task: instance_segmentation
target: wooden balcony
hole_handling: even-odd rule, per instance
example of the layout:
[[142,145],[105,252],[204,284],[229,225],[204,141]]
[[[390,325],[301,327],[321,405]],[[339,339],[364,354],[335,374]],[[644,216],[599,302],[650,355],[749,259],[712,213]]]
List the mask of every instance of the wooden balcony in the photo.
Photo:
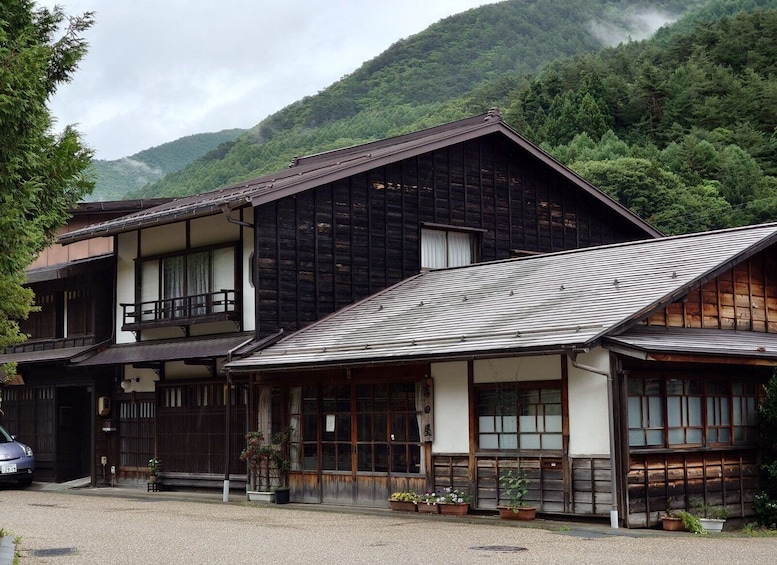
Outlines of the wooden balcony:
[[122,331],[135,331],[145,329],[178,326],[225,321],[233,321],[239,324],[241,317],[241,311],[237,291],[221,289],[213,292],[183,297],[162,299],[138,303],[120,304],[123,311],[123,320]]

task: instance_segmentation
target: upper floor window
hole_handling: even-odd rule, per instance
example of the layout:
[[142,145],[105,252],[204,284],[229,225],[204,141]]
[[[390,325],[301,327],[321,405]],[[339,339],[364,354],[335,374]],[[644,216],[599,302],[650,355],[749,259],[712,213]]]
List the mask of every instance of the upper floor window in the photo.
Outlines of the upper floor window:
[[133,330],[150,327],[154,325],[161,327],[173,323],[178,324],[239,319],[238,297],[239,293],[236,271],[236,252],[234,244],[209,248],[194,249],[184,253],[143,258],[140,268],[140,293],[136,302],[131,304],[121,304],[124,310],[124,330]]
[[461,231],[440,229],[425,228],[421,229],[421,269],[453,267],[468,265],[477,261],[475,245],[477,234],[469,231]]

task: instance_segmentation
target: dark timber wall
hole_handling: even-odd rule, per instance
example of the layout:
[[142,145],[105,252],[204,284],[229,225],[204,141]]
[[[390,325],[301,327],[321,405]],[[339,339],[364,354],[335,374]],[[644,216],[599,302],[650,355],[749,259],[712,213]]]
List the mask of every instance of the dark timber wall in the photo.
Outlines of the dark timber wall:
[[257,322],[260,336],[282,329],[293,330],[419,272],[421,226],[428,223],[481,230],[480,261],[509,258],[519,252],[548,252],[651,237],[501,136],[495,134],[380,167],[264,205],[256,209],[257,287]]

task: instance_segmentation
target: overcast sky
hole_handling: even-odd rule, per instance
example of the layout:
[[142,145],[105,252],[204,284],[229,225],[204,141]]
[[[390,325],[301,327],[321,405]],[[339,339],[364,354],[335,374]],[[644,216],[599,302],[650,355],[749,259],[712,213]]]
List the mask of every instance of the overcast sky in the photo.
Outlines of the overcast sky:
[[187,135],[238,127],[250,128],[267,116],[306,95],[313,95],[389,47],[392,43],[419,32],[443,18],[496,0],[221,0],[37,0],[43,6],[61,5],[68,14],[96,11],[96,25],[84,35],[91,45],[72,82],[62,86],[50,105],[59,126],[75,123],[99,159],[117,159]]

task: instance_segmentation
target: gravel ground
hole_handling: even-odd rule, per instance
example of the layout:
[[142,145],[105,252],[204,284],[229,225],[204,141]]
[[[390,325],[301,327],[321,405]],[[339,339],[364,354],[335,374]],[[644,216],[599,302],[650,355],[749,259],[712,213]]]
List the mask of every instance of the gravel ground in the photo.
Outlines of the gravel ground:
[[148,493],[127,489],[83,489],[60,492],[33,490],[0,489],[0,527],[21,538],[21,564],[129,564],[146,563],[161,564],[276,563],[333,564],[434,563],[457,564],[484,563],[600,564],[683,563],[770,565],[777,563],[777,537],[748,537],[730,534],[701,537],[685,533],[665,533],[653,530],[613,530],[605,525],[568,523],[538,520],[529,524],[500,522],[497,517],[443,517],[301,505],[250,505],[234,494],[228,504],[221,503],[221,495],[188,495],[176,493]]

